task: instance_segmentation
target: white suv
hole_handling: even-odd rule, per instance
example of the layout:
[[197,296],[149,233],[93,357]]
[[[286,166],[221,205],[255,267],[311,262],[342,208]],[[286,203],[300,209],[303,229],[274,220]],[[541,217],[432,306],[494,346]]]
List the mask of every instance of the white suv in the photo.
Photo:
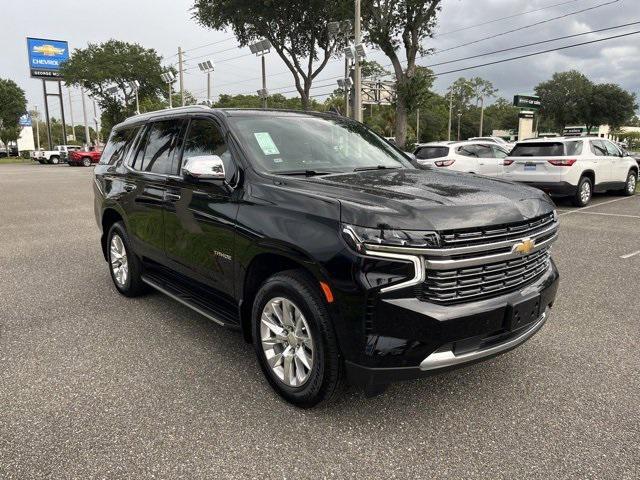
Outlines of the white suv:
[[418,144],[414,153],[417,162],[422,165],[438,167],[453,170],[490,176],[501,176],[503,169],[503,160],[508,154],[507,150],[495,143],[487,142],[465,141],[463,142],[434,142],[422,144]]
[[578,138],[572,137],[531,140],[518,142],[508,157],[504,159],[504,179],[525,183],[539,188],[552,195],[572,197],[573,203],[581,207],[589,204],[593,192],[601,192],[615,190],[626,195],[634,195],[638,177],[638,165],[632,157],[627,156],[611,141],[601,138]]

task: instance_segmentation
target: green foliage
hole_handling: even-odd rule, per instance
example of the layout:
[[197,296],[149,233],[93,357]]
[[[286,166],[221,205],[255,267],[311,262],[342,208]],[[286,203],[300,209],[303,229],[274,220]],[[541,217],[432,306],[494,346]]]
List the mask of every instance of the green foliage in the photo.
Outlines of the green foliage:
[[[428,52],[423,46],[424,40],[432,36],[432,32],[436,24],[437,15],[441,8],[441,0],[362,0],[362,15],[366,41],[384,52],[391,62],[393,67],[398,89],[397,94],[395,126],[396,143],[403,148],[407,139],[408,114],[418,106],[412,88],[413,82],[424,83],[425,79],[415,75],[416,69],[416,58],[418,53],[424,54]],[[402,49],[406,62],[406,66],[402,63],[398,53]]]
[[371,79],[376,79],[387,76],[391,73],[383,67],[380,63],[374,60],[362,60],[360,63],[361,70],[361,74],[362,78]]
[[635,151],[640,150],[640,132],[631,131],[633,132],[622,132],[618,134],[620,140],[626,142],[630,150]]
[[[140,82],[139,95],[140,102],[148,101],[152,102],[164,97],[166,85],[160,77],[164,70],[161,64],[162,57],[158,55],[154,49],[147,49],[140,45],[114,40],[110,40],[100,44],[89,44],[85,49],[76,49],[69,60],[63,65],[61,72],[67,84],[82,87],[96,99],[104,113],[102,122],[107,129],[135,113],[135,94],[128,82],[136,81]],[[118,88],[115,93],[107,92],[112,87]]]
[[435,78],[432,71],[425,67],[417,66],[414,70],[396,82],[396,90],[398,97],[403,97],[407,112],[412,113],[417,109],[423,107],[428,101],[432,94],[431,89]]
[[[230,95],[222,94],[214,105],[215,108],[262,108],[262,99],[256,95]],[[303,106],[300,98],[288,98],[281,94],[275,94],[268,97],[268,108],[298,110],[302,110]],[[309,104],[309,109],[321,111],[327,108],[313,99]]]
[[585,76],[581,73],[576,71],[569,71],[554,74],[551,79],[538,85],[535,90],[541,99],[543,116],[551,120],[558,131],[562,131],[567,124],[584,124],[588,127],[606,124],[616,128],[633,119],[637,107],[635,94],[626,91],[614,84],[594,84]]
[[196,0],[193,7],[194,18],[203,26],[217,30],[232,29],[241,46],[246,46],[260,39],[268,39],[277,53],[291,72],[304,107],[307,108],[310,101],[309,92],[313,81],[322,70],[337,47],[343,45],[343,38],[331,39],[327,30],[327,22],[351,18],[352,1],[346,0],[307,0],[303,2],[288,0]]
[[0,140],[6,145],[8,142],[17,140],[20,132],[19,123],[19,119],[26,111],[26,99],[24,91],[12,80],[0,78]]

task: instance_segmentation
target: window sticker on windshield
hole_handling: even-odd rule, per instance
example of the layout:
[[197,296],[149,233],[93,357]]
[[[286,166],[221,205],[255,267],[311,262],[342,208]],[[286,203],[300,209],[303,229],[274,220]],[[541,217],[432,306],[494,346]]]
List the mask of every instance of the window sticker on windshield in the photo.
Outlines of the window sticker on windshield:
[[255,132],[254,135],[260,147],[265,155],[275,155],[280,153],[274,142],[272,138],[268,132]]

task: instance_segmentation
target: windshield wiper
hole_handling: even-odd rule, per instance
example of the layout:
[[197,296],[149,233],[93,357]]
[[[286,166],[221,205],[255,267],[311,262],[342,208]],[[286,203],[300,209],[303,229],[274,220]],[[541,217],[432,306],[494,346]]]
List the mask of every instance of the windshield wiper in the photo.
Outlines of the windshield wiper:
[[294,176],[299,175],[312,176],[327,175],[331,173],[337,173],[335,172],[325,172],[313,170],[290,170],[292,171],[272,172],[277,175]]
[[360,167],[356,168],[353,170],[354,172],[361,171],[377,170],[392,169],[398,169],[401,167],[389,167],[382,165],[375,165],[377,166]]

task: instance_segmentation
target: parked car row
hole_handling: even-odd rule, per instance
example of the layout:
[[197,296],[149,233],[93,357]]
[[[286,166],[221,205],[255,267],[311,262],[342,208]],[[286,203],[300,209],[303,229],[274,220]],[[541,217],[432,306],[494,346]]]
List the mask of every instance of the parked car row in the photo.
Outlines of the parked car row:
[[570,197],[574,205],[582,207],[589,203],[594,192],[616,191],[626,195],[633,195],[636,190],[639,169],[638,162],[612,141],[597,137],[558,137],[542,139],[530,139],[519,142],[509,151],[497,142],[492,143],[486,140],[472,140],[464,142],[434,142],[417,146],[414,154],[418,163],[422,165],[496,177],[527,184],[538,188],[553,196]]
[[30,153],[31,159],[42,164],[52,164],[67,163],[71,166],[80,165],[88,167],[99,162],[101,154],[101,152],[94,147],[90,147],[86,149],[78,145],[56,145],[53,150],[35,150]]

